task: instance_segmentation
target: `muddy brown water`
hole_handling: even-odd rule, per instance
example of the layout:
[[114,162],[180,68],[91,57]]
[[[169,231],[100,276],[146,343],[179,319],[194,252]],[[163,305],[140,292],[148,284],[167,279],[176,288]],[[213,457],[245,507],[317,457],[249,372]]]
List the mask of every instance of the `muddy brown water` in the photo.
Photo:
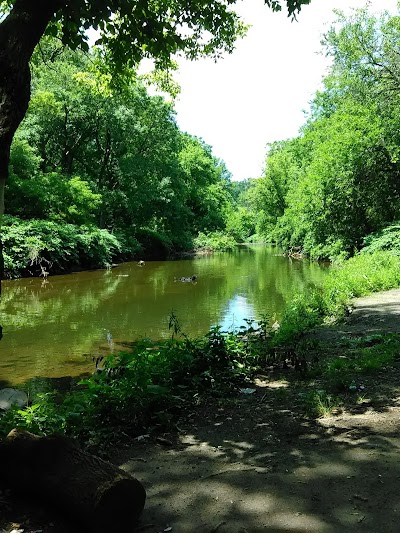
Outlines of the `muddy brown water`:
[[[194,336],[206,333],[211,326],[219,324],[225,330],[243,325],[244,321],[258,319],[265,313],[279,320],[286,302],[296,293],[311,285],[319,285],[328,270],[314,263],[289,259],[279,254],[279,250],[270,246],[240,246],[235,252],[175,261],[148,261],[141,267],[135,262],[123,264],[109,271],[103,270],[50,277],[46,280],[35,278],[4,282],[0,310],[4,336],[0,343],[0,383],[10,385],[22,383],[34,377],[53,378],[78,375],[94,370],[93,358],[123,349],[130,342],[146,336],[155,339],[166,338],[172,333],[168,330],[169,316],[174,312],[184,333]],[[174,278],[197,276],[196,282],[180,282]]]

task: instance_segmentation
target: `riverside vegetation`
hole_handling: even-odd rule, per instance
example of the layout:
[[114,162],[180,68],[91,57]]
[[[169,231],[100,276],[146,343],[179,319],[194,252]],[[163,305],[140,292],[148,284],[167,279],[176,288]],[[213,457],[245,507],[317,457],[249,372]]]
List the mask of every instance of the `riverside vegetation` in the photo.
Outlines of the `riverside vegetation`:
[[358,402],[358,396],[352,393],[352,383],[363,375],[375,372],[395,362],[399,357],[397,335],[384,336],[369,346],[363,341],[354,343],[345,359],[341,353],[334,357],[323,357],[316,342],[303,335],[309,328],[346,315],[350,298],[400,285],[400,258],[389,252],[378,251],[371,254],[362,254],[334,267],[322,286],[294,299],[284,314],[279,329],[273,328],[269,317],[264,317],[256,327],[243,328],[238,332],[223,332],[217,325],[204,338],[190,339],[181,330],[177,316],[170,314],[170,340],[155,342],[145,339],[134,342],[130,351],[118,353],[95,362],[102,369],[81,381],[66,395],[50,392],[32,393],[32,404],[25,409],[13,408],[0,418],[0,432],[5,435],[14,426],[22,427],[39,434],[59,432],[74,436],[95,447],[113,441],[117,436],[136,435],[143,431],[160,430],[174,426],[181,416],[213,396],[222,398],[237,394],[241,388],[248,386],[257,373],[274,372],[287,377],[288,373],[301,383],[303,408],[308,412],[319,415],[326,413],[348,401]]
[[3,219],[2,235],[6,277],[37,275],[44,269],[51,274],[80,269],[109,267],[114,262],[137,258],[163,258],[199,247],[222,250],[230,249],[254,233],[254,217],[238,207],[241,186],[230,182],[230,174],[224,163],[213,155],[211,148],[201,140],[180,131],[176,123],[173,103],[148,94],[143,77],[134,75],[128,84],[118,91],[112,87],[110,77],[101,72],[107,67],[96,51],[89,54],[67,51],[53,39],[46,39],[32,59],[33,91],[29,110],[16,135],[11,148],[10,173],[7,189],[7,214]]
[[[398,68],[396,53],[400,32],[400,17],[386,14],[374,17],[362,8],[347,19],[341,14],[323,39],[323,51],[332,58],[332,65],[321,90],[316,93],[298,137],[269,145],[263,176],[238,183],[232,182],[226,165],[212,154],[212,149],[204,141],[180,131],[176,123],[172,95],[168,101],[159,96],[150,96],[146,88],[149,78],[134,72],[130,79],[116,88],[109,73],[111,67],[101,50],[94,49],[88,54],[66,50],[48,36],[32,58],[32,97],[30,106],[11,147],[10,172],[7,189],[7,214],[3,229],[6,274],[10,277],[41,273],[40,264],[51,265],[50,274],[80,268],[106,267],[115,262],[132,258],[162,257],[197,248],[229,251],[236,243],[262,241],[275,242],[287,250],[293,248],[312,258],[334,260],[351,257],[380,232],[385,231],[388,248],[392,242],[389,228],[395,228],[399,217],[399,133]],[[178,88],[169,83],[168,88],[174,96]]]

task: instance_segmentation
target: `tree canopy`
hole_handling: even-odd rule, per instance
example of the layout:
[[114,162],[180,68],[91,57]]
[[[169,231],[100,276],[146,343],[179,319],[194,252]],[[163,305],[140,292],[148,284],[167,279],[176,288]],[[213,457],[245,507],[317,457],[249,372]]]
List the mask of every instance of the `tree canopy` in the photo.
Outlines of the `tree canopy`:
[[[245,27],[233,9],[236,0],[215,0],[208,2],[201,0],[95,0],[20,0],[1,0],[0,11],[4,16],[0,24],[0,219],[4,211],[4,191],[9,169],[10,149],[14,135],[28,108],[31,82],[29,63],[34,50],[44,34],[60,37],[63,43],[75,48],[88,49],[86,31],[92,28],[101,32],[98,41],[112,71],[119,72],[136,64],[144,57],[154,57],[157,66],[166,68],[175,54],[182,53],[192,59],[202,55],[217,57],[224,51],[232,51],[236,39],[244,33]],[[295,15],[308,0],[265,0],[266,5],[276,11],[286,5],[289,15]],[[3,263],[0,249],[0,279],[3,271]]]
[[[40,53],[35,54],[32,61],[32,97],[28,111],[16,134],[11,149],[7,210],[4,229],[7,274],[13,276],[25,273],[32,257],[38,256],[53,264],[53,272],[79,265],[104,266],[113,260],[132,259],[141,245],[142,255],[159,257],[185,249],[192,249],[197,234],[224,230],[233,199],[230,190],[230,175],[223,162],[214,156],[210,147],[202,140],[180,131],[176,123],[173,105],[159,96],[150,96],[138,76],[116,91],[111,89],[108,76],[101,72],[101,61],[95,52],[87,54],[81,51],[59,50],[54,39],[49,37],[42,42]],[[67,253],[62,259],[63,243],[95,239],[100,235],[108,249],[85,258],[82,252]],[[117,235],[120,251],[111,238],[97,229]],[[61,225],[70,226],[67,235]]]
[[[2,0],[0,4],[0,11],[7,16],[0,25],[0,37],[22,29],[29,30],[17,36],[14,43],[9,45],[10,52],[20,54],[26,62],[43,34],[59,37],[63,43],[74,49],[80,47],[88,51],[88,30],[92,28],[100,33],[96,44],[101,45],[117,71],[126,66],[136,65],[143,57],[153,57],[158,65],[165,68],[175,54],[181,53],[192,59],[202,55],[218,57],[224,52],[232,52],[236,39],[244,34],[246,27],[234,10],[235,0],[215,0],[208,2],[201,0],[166,0],[158,1],[138,0],[99,0],[92,2],[85,0],[38,0],[33,3],[29,0]],[[285,4],[289,16],[293,16],[301,10],[302,5],[309,4],[311,0],[265,0],[265,4],[274,11],[280,11]]]
[[[86,32],[90,28],[101,31],[100,43],[109,45],[119,64],[123,61],[134,62],[144,56],[150,55],[161,61],[180,50],[191,56],[213,53],[223,49],[230,51],[237,36],[243,26],[237,15],[231,8],[237,0],[215,0],[208,2],[201,0],[181,0],[177,1],[165,0],[160,2],[143,0],[97,0],[93,3],[86,0],[36,0],[34,8],[42,18],[51,13],[46,31],[49,35],[62,37],[63,42],[75,48],[86,43],[88,38]],[[295,15],[303,5],[309,4],[311,0],[265,0],[265,4],[274,11],[280,11],[285,4],[289,16]],[[29,9],[30,0],[2,0],[0,4],[0,11],[6,13],[15,8],[16,11]]]
[[[236,38],[244,34],[245,26],[233,9],[236,0],[215,0],[209,3],[202,0],[165,0],[161,1],[135,0],[99,0],[92,2],[85,0],[2,0],[0,4],[3,19],[0,25],[0,144],[0,183],[3,187],[8,172],[9,152],[12,138],[27,109],[30,93],[29,61],[36,46],[44,34],[60,37],[63,43],[73,48],[81,47],[88,50],[87,31],[92,28],[101,32],[98,41],[113,71],[117,72],[135,65],[144,57],[154,57],[157,66],[166,68],[175,54],[181,53],[193,59],[203,54],[218,57],[223,51],[232,52]],[[288,13],[292,15],[311,0],[286,0]],[[282,9],[281,1],[266,0],[266,4],[274,10]],[[4,201],[2,192],[0,196],[0,205]]]
[[325,52],[333,58],[333,64],[323,83],[323,89],[317,92],[311,104],[307,119],[297,138],[273,144],[267,154],[264,176],[256,182],[249,194],[254,208],[258,213],[258,231],[286,247],[295,246],[316,257],[333,257],[339,254],[352,255],[362,247],[365,237],[397,221],[400,217],[400,170],[399,163],[400,99],[400,73],[398,55],[400,36],[400,17],[387,14],[372,17],[365,8],[346,18],[340,11],[336,22],[324,37]]

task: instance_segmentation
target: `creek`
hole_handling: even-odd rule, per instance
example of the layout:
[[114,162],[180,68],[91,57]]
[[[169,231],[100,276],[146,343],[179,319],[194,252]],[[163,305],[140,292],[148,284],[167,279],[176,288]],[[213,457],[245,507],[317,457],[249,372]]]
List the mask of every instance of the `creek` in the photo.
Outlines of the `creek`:
[[[4,282],[0,310],[4,336],[0,343],[0,386],[15,385],[33,378],[57,378],[80,375],[94,370],[93,358],[127,348],[132,341],[145,337],[161,339],[171,335],[168,326],[171,313],[175,314],[184,333],[190,336],[204,335],[213,325],[220,325],[224,331],[242,325],[248,320],[258,320],[264,314],[279,320],[286,303],[294,294],[312,285],[319,285],[326,274],[328,268],[305,260],[292,260],[281,255],[278,249],[272,246],[253,245],[239,247],[233,252],[173,261],[148,261],[142,267],[135,262],[122,264],[110,270],[102,270],[50,277],[46,280],[36,278],[22,279]],[[175,281],[175,278],[188,277],[197,276],[195,282]]]

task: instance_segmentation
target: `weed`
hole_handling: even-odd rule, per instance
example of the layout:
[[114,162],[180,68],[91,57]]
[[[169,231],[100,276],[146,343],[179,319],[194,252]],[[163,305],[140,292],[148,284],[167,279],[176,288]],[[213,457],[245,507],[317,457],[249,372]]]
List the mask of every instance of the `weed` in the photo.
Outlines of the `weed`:
[[310,391],[304,394],[302,399],[307,410],[318,417],[326,417],[331,415],[340,408],[342,404],[342,400],[338,397],[334,395],[329,393],[323,389],[316,390]]
[[52,394],[48,393],[39,393],[35,399],[35,403],[23,409],[13,407],[0,418],[0,429],[2,433],[6,434],[16,426],[27,430],[37,434],[43,435],[51,433],[63,433],[66,426],[66,418],[58,409]]

